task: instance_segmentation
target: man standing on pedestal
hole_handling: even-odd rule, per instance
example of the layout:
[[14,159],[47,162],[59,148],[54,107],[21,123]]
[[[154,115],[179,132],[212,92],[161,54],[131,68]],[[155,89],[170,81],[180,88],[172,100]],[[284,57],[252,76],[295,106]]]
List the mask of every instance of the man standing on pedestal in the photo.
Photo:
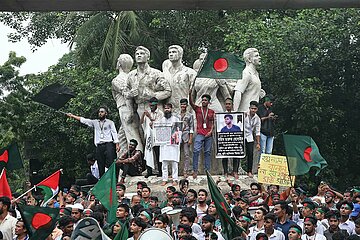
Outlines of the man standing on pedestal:
[[211,99],[211,96],[207,94],[202,95],[201,100],[202,98],[202,107],[195,105],[192,96],[192,89],[190,89],[189,96],[189,100],[190,104],[194,110],[196,115],[197,124],[196,131],[197,129],[197,134],[195,138],[194,148],[193,155],[193,178],[197,178],[198,170],[198,161],[201,149],[204,144],[204,152],[205,170],[210,171],[211,163],[211,151],[213,139],[212,134],[214,126],[214,122],[215,112],[208,107],[209,103]]
[[[160,146],[160,160],[162,163],[162,186],[165,186],[168,180],[168,166],[171,165],[172,167],[172,172],[173,184],[174,186],[178,184],[178,164],[180,157],[180,143],[173,142],[169,142],[168,144]],[[179,118],[176,117],[172,115],[172,104],[168,103],[164,105],[164,116],[159,122],[164,124],[173,126],[176,122],[180,122]],[[181,134],[180,130],[178,134]]]
[[271,96],[268,95],[263,98],[265,99],[263,105],[260,105],[257,113],[261,119],[261,127],[260,134],[261,142],[260,140],[261,153],[272,154],[273,145],[274,137],[274,123],[276,116],[273,112],[272,109],[272,101]]
[[75,119],[88,126],[94,128],[94,143],[96,147],[96,157],[98,165],[100,178],[105,172],[105,167],[108,169],[116,157],[116,152],[120,152],[120,148],[117,133],[114,122],[106,118],[108,111],[106,107],[100,107],[98,110],[98,115],[99,119],[88,119],[68,113],[67,114],[68,117]]

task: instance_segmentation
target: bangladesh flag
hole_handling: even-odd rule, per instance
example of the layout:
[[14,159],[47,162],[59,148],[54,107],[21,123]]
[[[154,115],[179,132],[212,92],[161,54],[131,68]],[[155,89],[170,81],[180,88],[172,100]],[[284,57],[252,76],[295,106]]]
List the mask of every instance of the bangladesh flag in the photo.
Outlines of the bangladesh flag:
[[16,143],[13,143],[4,148],[0,149],[0,168],[1,170],[4,166],[7,170],[13,170],[23,168],[23,163],[18,147]]
[[322,157],[316,144],[313,139],[309,136],[283,134],[285,149],[289,168],[289,172],[291,176],[302,175],[308,172],[312,166],[317,168],[316,175],[318,175],[321,170],[327,166],[326,160]]
[[58,170],[58,171],[54,173],[50,176],[36,185],[36,187],[38,187],[42,189],[43,190],[44,198],[43,202],[42,202],[41,206],[46,206],[49,201],[59,192],[59,182],[60,178],[61,170]]
[[127,226],[127,222],[121,223],[123,222],[119,222],[121,226],[121,228],[119,232],[117,234],[113,240],[127,240],[128,238],[129,233],[128,230]]
[[7,169],[3,168],[0,175],[0,197],[1,197],[5,196],[10,198],[11,199],[12,199],[12,195],[11,190],[6,177],[6,170]]
[[106,207],[109,212],[108,217],[108,222],[111,224],[116,222],[117,221],[116,214],[118,202],[117,203],[116,186],[116,168],[115,161],[99,180],[96,184],[91,191],[101,203],[102,204]]
[[46,239],[52,232],[56,225],[58,219],[59,213],[59,208],[50,208],[46,207],[30,206],[19,204],[18,207],[23,220],[31,240],[37,240]]
[[230,208],[228,204],[221,193],[213,179],[208,171],[206,171],[209,191],[210,191],[212,202],[213,200],[218,213],[222,228],[222,234],[226,240],[230,240],[236,237],[241,236],[241,233],[245,230],[236,224],[231,218],[229,214],[230,212]]
[[205,78],[220,79],[242,79],[242,72],[246,64],[237,56],[233,54],[225,52],[219,51],[209,51],[207,54],[202,66],[198,73],[197,77]]

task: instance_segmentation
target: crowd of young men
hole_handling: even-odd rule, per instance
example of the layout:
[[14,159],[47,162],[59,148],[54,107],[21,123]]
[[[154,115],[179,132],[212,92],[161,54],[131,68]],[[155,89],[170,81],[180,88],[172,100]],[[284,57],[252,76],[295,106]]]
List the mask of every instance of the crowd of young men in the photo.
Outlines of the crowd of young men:
[[[129,229],[129,239],[137,239],[146,229],[157,228],[164,230],[168,235],[175,239],[225,239],[221,221],[214,203],[218,199],[212,199],[206,189],[193,190],[186,178],[179,181],[179,190],[174,186],[166,186],[164,200],[152,194],[150,187],[143,181],[137,183],[137,193],[127,198],[125,185],[119,182],[116,188],[118,199],[118,206],[116,214],[117,221],[114,225],[107,222],[107,210],[96,200],[95,196],[80,190],[79,186],[73,184],[68,194],[60,192],[58,196],[48,203],[48,207],[60,207],[60,218],[54,231],[47,239],[69,239],[80,220],[86,217],[92,217],[96,219],[105,234],[112,240],[124,226]],[[224,193],[224,197],[231,208],[229,214],[236,224],[243,228],[242,234],[233,239],[265,239],[294,240],[299,239],[310,240],[360,239],[360,188],[356,187],[346,190],[343,194],[331,188],[323,182],[319,185],[317,194],[313,197],[300,187],[280,190],[278,186],[271,185],[266,188],[257,182],[253,182],[249,189],[241,189],[240,185],[229,183],[232,191]],[[15,204],[6,197],[0,197],[0,239],[28,239],[28,235]],[[179,221],[176,225],[171,213],[172,209],[180,209]],[[19,200],[24,204],[37,205],[37,201],[25,201],[33,197],[29,195]]]

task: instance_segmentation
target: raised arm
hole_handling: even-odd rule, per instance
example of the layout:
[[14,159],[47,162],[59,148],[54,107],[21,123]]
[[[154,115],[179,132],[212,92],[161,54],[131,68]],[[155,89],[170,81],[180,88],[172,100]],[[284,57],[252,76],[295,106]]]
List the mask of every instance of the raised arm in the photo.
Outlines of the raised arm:
[[72,118],[76,120],[80,121],[81,117],[70,113],[65,114],[70,118]]

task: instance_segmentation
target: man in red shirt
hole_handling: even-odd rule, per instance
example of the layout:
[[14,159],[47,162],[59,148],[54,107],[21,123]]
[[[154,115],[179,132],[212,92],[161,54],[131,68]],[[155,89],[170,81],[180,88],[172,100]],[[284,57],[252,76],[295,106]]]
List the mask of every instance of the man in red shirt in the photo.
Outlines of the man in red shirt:
[[214,120],[215,112],[208,108],[209,103],[211,99],[211,96],[207,94],[202,95],[202,103],[201,107],[194,104],[192,93],[192,88],[189,94],[189,101],[191,106],[195,112],[197,123],[196,129],[197,133],[194,143],[193,160],[193,177],[196,178],[198,171],[198,163],[199,155],[203,145],[204,145],[204,152],[205,170],[210,171],[211,161],[211,151],[213,139],[212,138],[212,134],[214,126]]

